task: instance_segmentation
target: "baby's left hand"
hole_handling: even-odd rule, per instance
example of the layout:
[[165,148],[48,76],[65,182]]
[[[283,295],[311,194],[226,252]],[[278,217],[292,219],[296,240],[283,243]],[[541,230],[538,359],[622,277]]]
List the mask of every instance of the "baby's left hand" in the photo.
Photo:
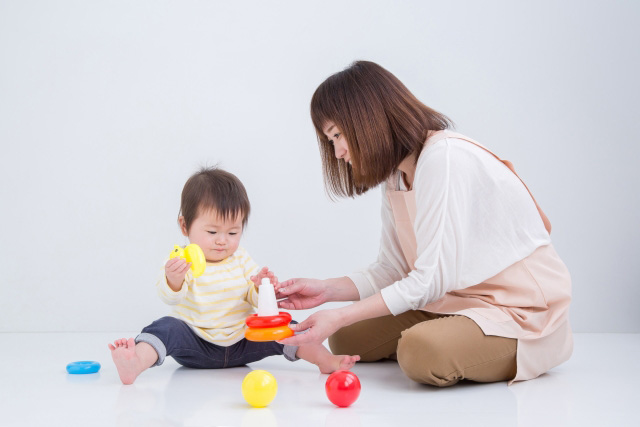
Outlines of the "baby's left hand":
[[250,277],[250,281],[251,280],[258,291],[263,278],[269,278],[271,284],[275,286],[279,283],[277,278],[274,273],[265,266],[255,275]]

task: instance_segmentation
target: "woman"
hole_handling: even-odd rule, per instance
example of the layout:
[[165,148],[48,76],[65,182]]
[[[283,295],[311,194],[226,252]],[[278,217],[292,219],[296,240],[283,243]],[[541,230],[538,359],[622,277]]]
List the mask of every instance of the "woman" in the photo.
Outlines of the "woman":
[[311,116],[318,136],[326,186],[332,195],[355,197],[382,183],[382,237],[378,260],[366,270],[345,277],[325,280],[293,279],[283,282],[278,291],[281,308],[307,309],[329,301],[358,301],[342,308],[318,311],[293,329],[306,332],[280,342],[295,345],[321,342],[328,337],[330,346],[335,354],[360,354],[362,362],[395,358],[406,375],[417,382],[449,387],[462,379],[484,382],[524,380],[534,378],[568,359],[572,351],[572,338],[568,318],[571,285],[568,271],[551,245],[548,220],[510,164],[467,137],[448,131],[449,119],[420,102],[395,76],[375,63],[359,61],[343,71],[332,75],[318,87],[311,100]]

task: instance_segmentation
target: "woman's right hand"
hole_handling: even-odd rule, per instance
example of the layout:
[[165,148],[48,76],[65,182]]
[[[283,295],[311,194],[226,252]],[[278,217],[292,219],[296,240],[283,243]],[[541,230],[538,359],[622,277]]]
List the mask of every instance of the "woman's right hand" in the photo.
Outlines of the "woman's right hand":
[[320,305],[328,301],[328,287],[325,280],[299,278],[295,278],[279,283],[276,288],[276,299],[283,299],[278,302],[278,307],[291,310],[309,309]]

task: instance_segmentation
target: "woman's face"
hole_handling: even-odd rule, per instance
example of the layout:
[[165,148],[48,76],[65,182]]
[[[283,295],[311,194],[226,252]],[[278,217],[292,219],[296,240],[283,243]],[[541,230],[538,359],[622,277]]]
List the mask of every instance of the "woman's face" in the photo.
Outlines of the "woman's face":
[[351,159],[347,142],[341,131],[338,128],[333,122],[330,121],[325,124],[323,132],[327,137],[329,141],[333,146],[335,155],[337,159],[341,159],[348,163],[351,163]]

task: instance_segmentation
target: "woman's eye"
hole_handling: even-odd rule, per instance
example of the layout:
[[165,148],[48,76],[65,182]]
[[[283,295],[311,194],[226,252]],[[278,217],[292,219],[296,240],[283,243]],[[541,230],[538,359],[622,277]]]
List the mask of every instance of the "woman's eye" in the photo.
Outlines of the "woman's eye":
[[339,132],[338,134],[337,132],[334,136],[335,139],[338,139],[340,136]]

